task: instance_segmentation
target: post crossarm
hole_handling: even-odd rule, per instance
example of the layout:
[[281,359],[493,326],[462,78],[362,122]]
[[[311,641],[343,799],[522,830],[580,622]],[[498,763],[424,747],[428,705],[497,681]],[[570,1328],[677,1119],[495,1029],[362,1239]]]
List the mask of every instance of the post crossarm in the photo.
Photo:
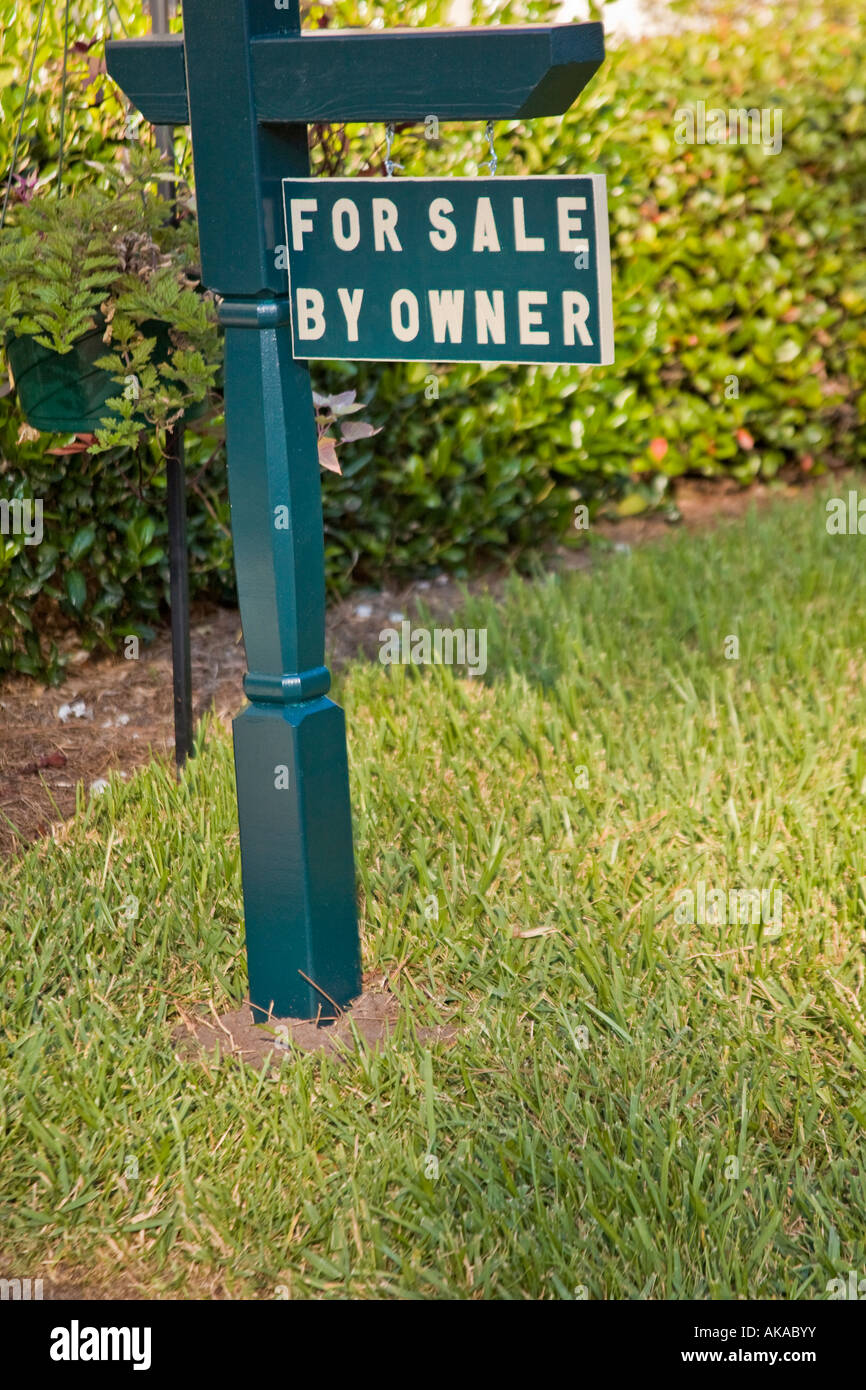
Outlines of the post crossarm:
[[[322,31],[291,36],[265,34],[250,37],[254,100],[257,120],[265,124],[400,120],[421,120],[433,113],[441,120],[514,119],[559,115],[567,111],[604,60],[603,25],[592,22],[581,24],[377,31]],[[187,124],[190,118],[182,36],[110,41],[106,47],[108,72],[146,118],[157,124]]]

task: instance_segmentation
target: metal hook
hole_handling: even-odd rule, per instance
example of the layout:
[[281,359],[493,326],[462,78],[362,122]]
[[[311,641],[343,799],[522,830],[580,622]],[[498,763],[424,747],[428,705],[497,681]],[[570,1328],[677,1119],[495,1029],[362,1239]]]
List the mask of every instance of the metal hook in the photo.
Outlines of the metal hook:
[[392,159],[391,154],[392,146],[395,135],[395,127],[393,122],[386,123],[386,154],[385,163],[386,177],[392,178],[395,169],[403,170],[403,166]]
[[485,134],[488,142],[490,153],[490,159],[481,163],[480,168],[489,168],[491,176],[495,176],[498,165],[498,157],[495,150],[494,139],[494,122],[492,119],[487,121],[485,129]]

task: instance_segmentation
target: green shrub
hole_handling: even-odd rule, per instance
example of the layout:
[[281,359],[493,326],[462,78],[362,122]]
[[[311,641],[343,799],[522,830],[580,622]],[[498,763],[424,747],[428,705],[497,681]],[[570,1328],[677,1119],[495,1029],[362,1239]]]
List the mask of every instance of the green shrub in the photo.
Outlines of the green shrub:
[[[68,102],[64,132],[64,188],[90,177],[87,161],[104,159],[107,151],[124,143],[139,121],[128,116],[123,98],[104,76],[103,50],[105,38],[144,33],[149,26],[141,0],[73,0],[70,9],[70,50],[68,64]],[[45,8],[13,184],[12,200],[38,186],[46,188],[57,184],[64,39],[64,5],[48,3]],[[13,0],[0,0],[0,177],[4,181],[12,163],[13,148],[23,105],[25,86],[40,5]]]
[[[653,503],[671,476],[727,474],[744,483],[786,472],[812,472],[863,459],[866,412],[866,260],[863,229],[866,204],[866,99],[861,72],[866,55],[861,2],[836,4],[816,29],[814,15],[782,7],[768,25],[720,26],[712,33],[626,45],[612,53],[567,118],[496,128],[501,173],[599,172],[607,175],[612,239],[616,365],[608,368],[560,369],[348,363],[316,365],[313,382],[322,393],[354,388],[382,433],[343,454],[344,477],[323,477],[329,585],[334,589],[437,566],[465,573],[472,565],[565,533],[576,500],[633,511]],[[105,639],[155,615],[165,592],[164,513],[158,475],[136,495],[137,454],[100,461],[98,481],[78,458],[64,466],[34,445],[16,446],[19,422],[9,401],[0,401],[0,451],[6,494],[44,496],[58,555],[52,569],[8,543],[0,563],[1,663],[40,667],[35,633],[24,652],[18,625],[43,591],[67,602],[68,538],[90,524],[102,539],[74,565],[85,581],[86,597],[77,610],[86,641]],[[218,433],[188,437],[195,592],[228,583],[224,461]],[[784,142],[778,155],[752,145],[678,145],[674,112],[701,100],[708,106],[782,109]],[[425,140],[420,127],[398,131],[395,153],[407,175],[472,173],[487,155],[482,126],[447,125],[438,141]],[[382,128],[349,127],[340,160],[346,174],[382,166]],[[388,2],[374,7],[390,23],[442,22],[443,6]],[[336,24],[369,23],[373,6],[342,2],[328,9]],[[500,19],[540,18],[548,5],[495,7]],[[154,535],[139,551],[125,549],[130,535]],[[319,168],[334,171],[321,149],[313,153]],[[85,498],[79,476],[83,468],[94,491]],[[113,607],[99,607],[107,585]],[[109,145],[117,131],[105,117]]]
[[[657,40],[614,50],[566,119],[539,121],[496,134],[501,174],[603,173],[608,183],[612,247],[616,364],[606,368],[437,368],[439,400],[425,398],[430,366],[343,364],[339,370],[386,429],[378,442],[355,453],[344,480],[326,479],[329,558],[337,573],[373,578],[383,569],[412,569],[427,563],[461,569],[482,553],[499,554],[562,529],[578,496],[594,510],[613,499],[624,513],[641,510],[662,494],[668,478],[684,473],[729,474],[742,483],[786,471],[813,472],[864,458],[866,347],[866,97],[860,72],[866,53],[861,4],[832,7],[836,18],[815,30],[815,14],[793,15],[785,6],[768,26]],[[783,143],[778,155],[752,145],[678,145],[674,112],[701,100],[708,106],[782,109]],[[471,173],[486,155],[482,129],[446,126],[438,143],[424,140],[417,129],[400,133],[394,150],[407,175]],[[372,156],[370,136],[356,128],[354,173]]]
[[[22,536],[0,537],[0,670],[14,669],[57,682],[62,676],[56,645],[45,634],[51,603],[79,626],[82,646],[116,645],[123,634],[135,633],[147,640],[152,635],[168,585],[168,541],[164,468],[152,442],[143,442],[136,451],[116,449],[94,457],[86,452],[59,458],[27,439],[15,445],[16,420],[8,411],[0,423],[0,450],[6,458],[14,451],[18,463],[0,479],[0,495],[44,499],[44,541],[30,547]],[[232,599],[231,549],[223,451],[210,437],[188,433],[190,593]]]

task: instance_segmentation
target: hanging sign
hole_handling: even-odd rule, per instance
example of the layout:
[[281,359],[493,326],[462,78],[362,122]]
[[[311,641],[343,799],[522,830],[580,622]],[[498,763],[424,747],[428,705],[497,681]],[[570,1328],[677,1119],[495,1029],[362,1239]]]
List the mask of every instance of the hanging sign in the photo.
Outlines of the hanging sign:
[[294,357],[298,359],[450,361],[564,364],[609,364],[614,361],[610,260],[605,178],[601,175],[482,178],[286,179],[283,184]]

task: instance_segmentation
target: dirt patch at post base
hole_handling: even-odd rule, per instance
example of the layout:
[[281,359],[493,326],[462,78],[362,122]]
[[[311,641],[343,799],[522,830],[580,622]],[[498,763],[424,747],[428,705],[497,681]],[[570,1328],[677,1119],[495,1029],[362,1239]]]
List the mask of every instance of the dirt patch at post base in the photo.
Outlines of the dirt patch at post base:
[[[209,1016],[185,1016],[172,1033],[178,1054],[185,1061],[231,1055],[256,1067],[281,1065],[282,1059],[296,1051],[321,1052],[344,1057],[356,1050],[359,1042],[373,1048],[387,1044],[399,1014],[399,1001],[395,995],[367,979],[364,991],[348,1009],[339,1012],[326,1002],[318,1019],[303,1020],[268,1017],[245,1001],[243,1008]],[[460,1031],[451,1024],[416,1029],[418,1040],[423,1043],[452,1043]]]

